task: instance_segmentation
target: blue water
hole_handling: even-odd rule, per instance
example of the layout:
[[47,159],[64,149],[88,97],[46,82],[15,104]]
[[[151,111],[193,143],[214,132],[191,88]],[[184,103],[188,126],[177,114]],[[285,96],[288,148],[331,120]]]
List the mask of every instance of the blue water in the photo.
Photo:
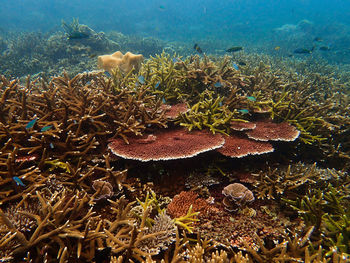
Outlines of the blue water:
[[112,30],[122,32],[123,34],[153,37],[168,41],[184,41],[199,42],[203,40],[209,40],[218,45],[222,42],[225,46],[229,43],[270,50],[275,46],[292,45],[291,49],[301,47],[309,48],[313,45],[312,40],[316,37],[320,37],[324,40],[323,45],[330,46],[333,52],[339,52],[339,63],[349,61],[350,35],[350,0],[344,0],[246,0],[137,0],[121,0],[117,1],[103,0],[38,0],[34,1],[26,0],[1,0],[0,13],[0,32],[17,31],[30,31],[53,32],[62,30],[61,23],[62,19],[69,22],[74,18],[79,18],[79,22],[87,25],[97,31],[107,32]]

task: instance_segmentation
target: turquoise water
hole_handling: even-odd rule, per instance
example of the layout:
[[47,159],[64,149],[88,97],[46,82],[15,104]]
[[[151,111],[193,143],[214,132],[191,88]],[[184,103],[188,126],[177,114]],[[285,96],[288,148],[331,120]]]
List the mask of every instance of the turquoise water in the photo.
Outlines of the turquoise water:
[[[24,0],[18,1],[2,0],[0,11],[0,35],[8,33],[28,31],[33,32],[51,32],[62,31],[61,20],[70,22],[74,18],[79,18],[79,22],[88,26],[98,32],[105,32],[116,31],[128,35],[133,35],[143,37],[152,37],[165,41],[179,41],[202,44],[208,53],[234,46],[244,46],[247,51],[254,51],[274,54],[275,48],[281,48],[278,54],[287,56],[298,48],[311,49],[314,45],[317,51],[314,55],[327,59],[333,63],[350,63],[350,0],[319,1],[313,0],[281,0],[277,1],[239,0],[232,1],[196,0],[177,1],[153,0],[128,0],[111,1],[103,0],[99,1],[85,0],[56,1],[40,0],[34,1]],[[323,42],[315,43],[314,38],[320,38]],[[318,51],[322,45],[330,49]]]

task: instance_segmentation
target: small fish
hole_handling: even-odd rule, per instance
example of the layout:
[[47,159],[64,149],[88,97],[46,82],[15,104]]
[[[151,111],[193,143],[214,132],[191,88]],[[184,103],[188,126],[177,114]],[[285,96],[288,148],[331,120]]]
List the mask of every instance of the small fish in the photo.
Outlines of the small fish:
[[249,112],[249,110],[245,109],[239,109],[238,111],[243,114],[248,114]]
[[144,84],[145,82],[145,80],[143,76],[139,76],[138,79],[138,80],[140,84]]
[[175,63],[182,61],[178,58],[173,58],[172,61],[174,63]]
[[257,99],[253,96],[247,96],[246,98],[251,101],[255,102],[256,100]]
[[323,39],[319,37],[316,37],[312,40],[315,42],[322,42],[323,40]]
[[243,50],[243,47],[239,46],[235,46],[233,47],[232,47],[226,50],[226,52],[231,52],[232,53]]
[[313,52],[314,48],[314,46],[312,49],[300,48],[295,49],[293,52],[296,54],[311,54]]
[[54,149],[54,146],[52,142],[49,144],[49,145],[51,149]]
[[107,77],[111,77],[111,74],[107,71],[104,72],[104,73]]
[[68,40],[82,39],[90,37],[88,36],[90,35],[83,32],[77,32],[79,31],[75,32],[74,32],[68,35]]
[[166,101],[164,97],[163,96],[162,101],[165,105]]
[[94,58],[98,55],[94,53],[92,54],[91,55],[90,53],[89,58]]
[[159,86],[160,84],[160,81],[158,81],[155,85],[156,90]]
[[319,49],[319,50],[324,51],[329,51],[332,49],[328,46],[321,46]]
[[242,66],[246,66],[247,64],[243,61],[238,61],[238,65]]
[[222,86],[221,82],[216,82],[214,85],[214,87],[218,88],[221,87],[222,87]]
[[52,125],[47,125],[49,126],[44,126],[41,130],[41,132],[43,132],[47,131],[52,128]]
[[193,48],[200,54],[204,53],[203,52],[202,50],[197,43],[193,45],[195,46]]
[[275,46],[277,47],[274,47],[275,52],[276,51],[280,50],[281,47],[279,46]]
[[239,70],[239,66],[235,63],[232,63],[232,65],[235,70]]
[[164,5],[160,5],[159,8],[159,10],[164,11],[165,10],[165,6]]
[[36,116],[34,119],[29,122],[28,123],[25,127],[27,129],[28,129],[32,128],[35,124],[38,118]]
[[21,186],[25,187],[25,185],[21,180],[19,177],[16,176],[12,177],[12,178],[18,186]]

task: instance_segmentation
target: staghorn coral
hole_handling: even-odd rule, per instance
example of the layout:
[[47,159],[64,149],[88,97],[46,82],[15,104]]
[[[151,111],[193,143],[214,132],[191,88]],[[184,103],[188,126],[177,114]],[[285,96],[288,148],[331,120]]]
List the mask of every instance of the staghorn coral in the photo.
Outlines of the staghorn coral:
[[275,168],[269,167],[267,171],[260,171],[259,174],[253,174],[257,180],[255,183],[256,188],[257,198],[262,199],[277,199],[281,197],[288,198],[289,196],[302,195],[307,193],[308,189],[312,189],[314,187],[322,188],[326,187],[329,182],[339,182],[346,180],[347,174],[346,172],[339,171],[335,169],[325,169],[317,167],[316,163],[312,164],[305,164],[301,162],[287,166]]
[[[39,203],[41,207],[35,215],[28,212],[22,211],[21,213],[35,220],[38,226],[31,231],[28,238],[21,233],[11,222],[3,212],[0,213],[2,219],[11,233],[14,233],[16,238],[20,245],[12,248],[11,254],[16,258],[31,250],[31,256],[39,260],[42,255],[39,251],[50,251],[50,253],[56,253],[56,257],[61,260],[66,260],[74,255],[68,252],[68,248],[74,252],[76,257],[81,257],[91,260],[92,253],[87,251],[92,248],[91,245],[97,237],[103,237],[103,234],[93,230],[87,231],[89,224],[88,222],[95,217],[93,211],[87,207],[89,199],[86,194],[80,192],[70,193],[63,191],[53,196],[50,200],[45,199],[38,191],[33,198]],[[82,249],[84,246],[84,252]]]

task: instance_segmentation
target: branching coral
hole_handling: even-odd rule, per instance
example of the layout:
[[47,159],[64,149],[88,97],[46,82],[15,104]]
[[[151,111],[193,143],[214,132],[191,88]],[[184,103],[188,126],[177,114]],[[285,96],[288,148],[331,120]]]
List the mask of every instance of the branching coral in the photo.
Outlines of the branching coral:
[[324,189],[330,181],[336,184],[341,184],[338,182],[345,182],[347,177],[347,173],[333,169],[323,169],[316,166],[316,163],[312,164],[304,164],[299,162],[295,164],[284,167],[275,168],[269,167],[267,171],[260,171],[259,174],[253,174],[257,179],[255,185],[256,187],[257,197],[263,199],[274,199],[282,197],[286,198],[288,197],[297,195],[301,196],[307,193],[308,189],[316,187]]

